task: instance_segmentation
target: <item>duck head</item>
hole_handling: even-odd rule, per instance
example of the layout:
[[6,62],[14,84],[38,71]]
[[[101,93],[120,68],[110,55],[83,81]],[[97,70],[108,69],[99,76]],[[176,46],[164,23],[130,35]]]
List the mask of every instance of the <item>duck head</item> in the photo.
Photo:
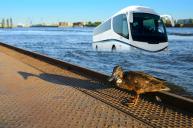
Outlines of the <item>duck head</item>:
[[109,79],[108,81],[111,82],[114,80],[115,80],[117,84],[120,83],[118,84],[122,83],[123,75],[123,69],[119,66],[115,66],[117,67],[114,67],[112,74]]

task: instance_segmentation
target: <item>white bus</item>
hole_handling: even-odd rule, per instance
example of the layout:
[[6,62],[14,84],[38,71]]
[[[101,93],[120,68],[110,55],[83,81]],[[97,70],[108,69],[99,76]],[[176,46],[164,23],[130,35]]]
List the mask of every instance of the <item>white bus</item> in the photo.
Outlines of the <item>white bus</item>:
[[153,10],[149,8],[140,6],[130,6],[120,11],[107,20],[103,23],[97,27],[95,29],[93,35],[93,49],[95,49],[101,51],[105,50],[106,51],[122,51],[129,50],[134,47],[137,48],[142,49],[146,51],[156,52],[161,51],[167,48],[168,46],[168,39],[165,26],[159,14],[157,13]]

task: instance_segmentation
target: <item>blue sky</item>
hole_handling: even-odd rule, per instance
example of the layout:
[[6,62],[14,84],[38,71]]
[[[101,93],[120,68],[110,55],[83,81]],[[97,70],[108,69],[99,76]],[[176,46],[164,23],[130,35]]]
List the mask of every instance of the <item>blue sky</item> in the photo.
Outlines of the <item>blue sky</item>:
[[121,9],[130,5],[139,5],[151,7],[161,14],[169,14],[176,18],[193,18],[193,0],[1,0],[0,15],[0,19],[12,17],[15,23],[26,23],[32,21],[33,23],[44,22],[50,22],[67,21],[71,22],[78,21],[93,21],[98,20],[102,21],[109,17]]

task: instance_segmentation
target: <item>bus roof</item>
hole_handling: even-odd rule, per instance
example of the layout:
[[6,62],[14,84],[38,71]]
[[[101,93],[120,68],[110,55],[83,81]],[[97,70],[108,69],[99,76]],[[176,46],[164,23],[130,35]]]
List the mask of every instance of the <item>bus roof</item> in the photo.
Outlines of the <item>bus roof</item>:
[[158,15],[158,13],[157,13],[152,9],[148,7],[140,6],[129,6],[121,10],[112,16],[113,17],[117,15],[131,12],[137,12],[148,13]]
[[157,13],[152,9],[148,7],[142,6],[129,6],[125,8],[116,13],[112,16],[107,19],[103,22],[102,23],[102,24],[101,24],[94,29],[97,29],[99,27],[104,23],[113,17],[118,15],[121,14],[125,14],[131,12],[137,12],[148,13],[158,15],[160,14]]

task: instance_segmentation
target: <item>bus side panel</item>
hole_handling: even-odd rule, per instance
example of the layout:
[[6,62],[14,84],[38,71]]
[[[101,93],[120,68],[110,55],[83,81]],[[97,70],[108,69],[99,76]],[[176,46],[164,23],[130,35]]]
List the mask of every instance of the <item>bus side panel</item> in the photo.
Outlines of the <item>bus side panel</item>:
[[94,50],[101,51],[122,51],[122,52],[126,51],[130,51],[131,47],[129,44],[124,43],[120,41],[111,39],[112,40],[106,40],[98,42],[93,43],[93,45],[92,45]]

